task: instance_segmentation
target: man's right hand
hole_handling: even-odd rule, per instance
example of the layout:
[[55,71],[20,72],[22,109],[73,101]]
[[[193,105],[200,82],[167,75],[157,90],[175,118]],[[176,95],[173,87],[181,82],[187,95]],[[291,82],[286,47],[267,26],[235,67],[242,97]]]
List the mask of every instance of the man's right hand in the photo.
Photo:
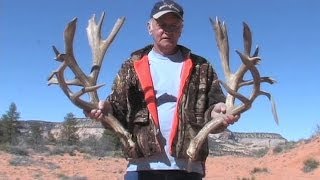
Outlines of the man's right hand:
[[109,113],[111,113],[112,115],[113,110],[112,112],[112,107],[109,101],[105,101],[101,100],[102,101],[99,101],[98,105],[98,109],[93,109],[87,114],[91,119],[95,119],[100,121],[101,120],[103,119],[103,116]]

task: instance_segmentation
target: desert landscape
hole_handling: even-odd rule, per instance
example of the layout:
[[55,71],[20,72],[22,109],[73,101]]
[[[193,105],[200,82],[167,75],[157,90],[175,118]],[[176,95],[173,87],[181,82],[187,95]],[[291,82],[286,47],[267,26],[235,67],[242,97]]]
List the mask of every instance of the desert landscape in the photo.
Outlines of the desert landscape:
[[[320,137],[317,137],[299,142],[295,147],[284,152],[276,153],[271,150],[264,156],[260,158],[233,156],[221,156],[209,157],[206,163],[207,169],[205,179],[214,180],[238,179],[245,180],[253,179],[258,180],[301,180],[320,179],[320,168],[318,167],[308,172],[303,168],[306,168],[305,160],[311,159],[320,162]],[[118,180],[123,179],[126,167],[126,160],[121,158],[105,157],[99,158],[77,152],[73,154],[56,155],[36,154],[30,154],[27,156],[21,156],[0,152],[0,179],[3,180],[19,179],[23,180],[32,179],[65,179],[80,180],[89,179],[100,180],[104,179],[113,180]]]

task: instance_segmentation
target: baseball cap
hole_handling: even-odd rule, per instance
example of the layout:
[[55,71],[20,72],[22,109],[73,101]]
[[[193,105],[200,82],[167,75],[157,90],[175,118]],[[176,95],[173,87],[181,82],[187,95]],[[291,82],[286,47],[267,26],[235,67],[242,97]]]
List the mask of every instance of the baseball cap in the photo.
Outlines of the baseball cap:
[[163,0],[156,3],[155,4],[151,12],[151,13],[150,17],[153,18],[157,19],[163,15],[171,12],[176,14],[179,18],[183,19],[183,13],[184,15],[183,8],[181,6],[174,1],[170,0]]

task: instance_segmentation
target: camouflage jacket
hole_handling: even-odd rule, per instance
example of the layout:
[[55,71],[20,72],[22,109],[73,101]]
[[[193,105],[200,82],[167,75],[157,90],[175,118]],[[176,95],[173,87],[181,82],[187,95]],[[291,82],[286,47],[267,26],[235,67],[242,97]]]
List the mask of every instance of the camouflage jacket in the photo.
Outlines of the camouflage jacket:
[[[143,157],[150,156],[163,150],[163,146],[159,140],[159,130],[157,110],[157,104],[151,78],[147,54],[152,48],[151,44],[143,49],[133,52],[130,59],[124,62],[114,81],[111,93],[108,98],[112,105],[113,109],[113,114],[132,135],[137,145],[136,151],[139,157]],[[217,81],[217,75],[210,64],[205,59],[190,52],[190,50],[182,46],[179,46],[182,53],[185,59],[184,65],[182,70],[181,89],[179,94],[175,120],[174,122],[173,135],[170,140],[171,142],[171,155],[178,158],[188,158],[186,151],[192,138],[196,135],[203,125],[210,120],[210,113],[216,103],[225,101],[225,97]],[[208,143],[206,142],[201,149],[197,160],[204,162],[208,155]],[[127,153],[125,157],[129,158]]]

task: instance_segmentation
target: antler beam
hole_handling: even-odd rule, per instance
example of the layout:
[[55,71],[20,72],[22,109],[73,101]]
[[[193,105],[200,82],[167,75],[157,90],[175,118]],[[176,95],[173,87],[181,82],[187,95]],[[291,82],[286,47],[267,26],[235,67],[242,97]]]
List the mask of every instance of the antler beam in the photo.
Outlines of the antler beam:
[[[210,19],[210,21],[215,30],[217,45],[219,50],[223,69],[226,81],[226,84],[220,80],[218,80],[220,84],[224,87],[227,92],[226,100],[227,112],[233,115],[239,115],[244,112],[250,109],[255,99],[260,95],[264,95],[268,97],[272,104],[272,110],[274,118],[278,125],[278,119],[276,111],[275,104],[271,96],[271,94],[260,90],[260,84],[265,82],[271,84],[272,84],[276,81],[268,77],[261,77],[256,65],[258,65],[261,59],[258,55],[259,50],[257,46],[254,53],[251,56],[252,37],[251,32],[249,26],[245,23],[243,23],[243,27],[244,53],[236,51],[242,61],[242,64],[235,73],[231,73],[229,61],[229,45],[226,25],[222,22],[220,22],[217,17],[215,22]],[[192,161],[197,158],[199,150],[207,138],[210,132],[215,132],[222,125],[224,120],[222,118],[209,121],[199,132],[196,136],[190,143],[187,153]],[[238,90],[242,87],[247,86],[252,84],[253,88],[251,96],[247,97],[239,93]],[[251,73],[253,79],[248,81],[249,80],[244,80],[244,77],[247,72]],[[239,100],[243,103],[239,105],[235,105],[235,99]]]
[[[111,44],[124,23],[125,19],[124,17],[118,19],[109,35],[105,40],[101,39],[101,31],[105,13],[103,13],[98,24],[97,24],[94,15],[89,21],[87,31],[88,40],[91,47],[92,52],[93,64],[91,69],[91,73],[87,76],[78,65],[73,52],[73,42],[76,29],[77,18],[73,19],[67,26],[64,32],[65,50],[65,54],[60,53],[54,45],[53,49],[56,55],[56,60],[62,63],[59,68],[50,75],[48,79],[48,85],[54,84],[58,84],[70,101],[78,107],[84,110],[84,112],[89,112],[93,109],[97,109],[99,100],[97,89],[104,85],[96,85],[98,77],[105,54]],[[106,114],[101,122],[105,128],[111,128],[120,139],[124,146],[125,151],[126,151],[134,157],[136,156],[135,148],[135,144],[132,139],[132,135],[124,129],[124,128],[116,118],[110,114]],[[64,72],[68,67],[75,74],[75,78],[71,80],[66,80]],[[77,92],[73,92],[68,86],[79,86],[83,88]],[[89,101],[86,101],[80,98],[86,93],[89,97]]]

